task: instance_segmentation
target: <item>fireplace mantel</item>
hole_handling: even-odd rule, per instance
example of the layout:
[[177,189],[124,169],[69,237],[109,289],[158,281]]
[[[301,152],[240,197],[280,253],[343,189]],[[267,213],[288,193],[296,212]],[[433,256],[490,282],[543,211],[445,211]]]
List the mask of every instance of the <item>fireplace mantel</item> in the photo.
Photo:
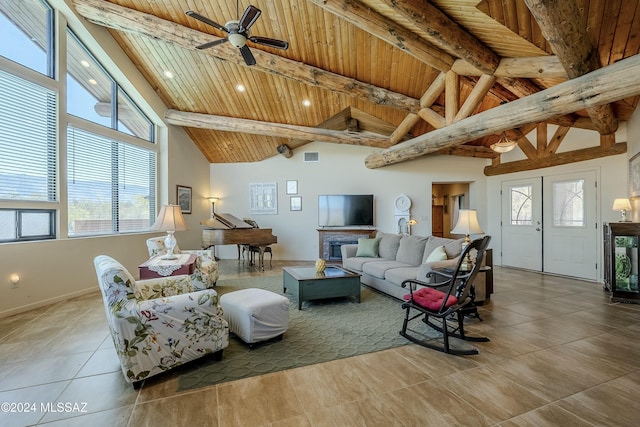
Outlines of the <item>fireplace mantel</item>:
[[376,232],[376,229],[350,228],[318,228],[319,238],[319,257],[330,263],[341,263],[340,247],[344,244],[348,244],[357,243],[358,238],[369,238],[374,236]]

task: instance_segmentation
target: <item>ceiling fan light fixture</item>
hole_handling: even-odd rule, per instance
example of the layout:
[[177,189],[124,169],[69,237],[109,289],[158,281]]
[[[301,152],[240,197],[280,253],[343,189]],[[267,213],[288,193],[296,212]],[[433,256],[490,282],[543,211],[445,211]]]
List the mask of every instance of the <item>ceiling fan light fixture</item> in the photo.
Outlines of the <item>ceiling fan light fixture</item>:
[[504,131],[503,131],[499,141],[491,145],[490,147],[494,152],[501,153],[505,153],[510,151],[514,149],[516,145],[516,141],[509,140]]
[[229,34],[228,39],[231,44],[237,48],[241,48],[246,45],[246,39],[243,35],[236,33],[233,33]]

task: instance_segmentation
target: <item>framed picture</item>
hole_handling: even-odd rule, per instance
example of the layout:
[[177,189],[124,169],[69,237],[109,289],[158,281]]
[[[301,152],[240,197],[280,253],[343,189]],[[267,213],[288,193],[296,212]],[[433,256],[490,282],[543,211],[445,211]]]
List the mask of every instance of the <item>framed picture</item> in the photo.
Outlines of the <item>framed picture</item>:
[[286,183],[286,193],[289,195],[298,193],[298,184],[297,180],[287,180]]
[[292,196],[294,197],[290,197],[290,210],[293,211],[300,211],[302,210],[301,203],[301,197],[299,196]]
[[250,183],[250,214],[277,214],[277,183]]
[[185,186],[177,185],[177,193],[176,197],[177,203],[180,207],[183,214],[192,214],[192,188]]
[[629,193],[631,198],[635,198],[640,197],[640,152],[631,158],[629,162]]

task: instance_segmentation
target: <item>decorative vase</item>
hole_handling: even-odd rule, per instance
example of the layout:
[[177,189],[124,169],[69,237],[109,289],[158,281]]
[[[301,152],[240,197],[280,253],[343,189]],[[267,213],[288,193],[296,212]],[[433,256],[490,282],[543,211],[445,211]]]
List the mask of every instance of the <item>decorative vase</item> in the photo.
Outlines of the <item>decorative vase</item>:
[[324,272],[326,265],[326,263],[324,259],[318,259],[315,264],[316,271],[319,272]]

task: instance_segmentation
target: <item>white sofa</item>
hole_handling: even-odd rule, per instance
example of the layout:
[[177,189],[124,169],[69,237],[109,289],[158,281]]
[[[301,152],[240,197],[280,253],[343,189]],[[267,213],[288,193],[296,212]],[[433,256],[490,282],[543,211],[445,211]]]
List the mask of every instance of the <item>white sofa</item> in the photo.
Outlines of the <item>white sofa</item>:
[[[427,273],[436,268],[455,268],[462,249],[463,239],[451,239],[432,236],[407,236],[377,232],[375,239],[378,239],[377,254],[371,253],[370,248],[372,244],[371,239],[359,239],[359,244],[341,245],[342,264],[344,268],[362,274],[361,283],[396,298],[401,299],[409,291],[400,285],[405,279],[415,279],[429,283],[432,279],[427,278]],[[479,274],[476,278],[474,284],[476,294],[475,301],[481,304],[487,298],[486,291],[486,274]],[[436,259],[444,257],[442,253],[446,254],[446,260],[433,261],[428,259],[433,254]],[[360,248],[360,257],[358,253]]]

